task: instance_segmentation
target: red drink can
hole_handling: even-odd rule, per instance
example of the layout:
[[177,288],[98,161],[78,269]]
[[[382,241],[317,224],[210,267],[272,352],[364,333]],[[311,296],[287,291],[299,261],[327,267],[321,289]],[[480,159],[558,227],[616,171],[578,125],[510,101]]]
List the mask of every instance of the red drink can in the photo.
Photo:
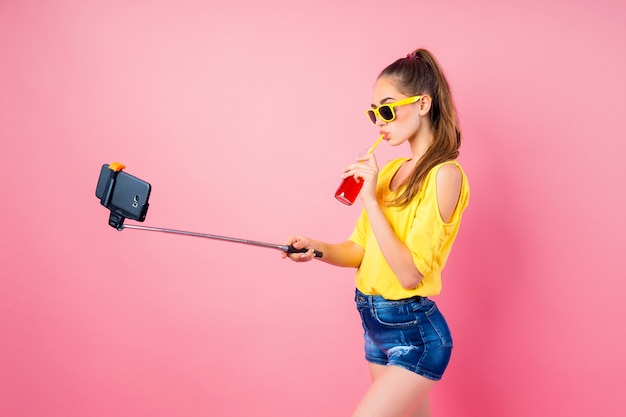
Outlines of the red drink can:
[[349,176],[342,181],[335,194],[335,198],[342,203],[348,205],[352,205],[356,199],[363,185],[363,180],[357,181],[353,176]]

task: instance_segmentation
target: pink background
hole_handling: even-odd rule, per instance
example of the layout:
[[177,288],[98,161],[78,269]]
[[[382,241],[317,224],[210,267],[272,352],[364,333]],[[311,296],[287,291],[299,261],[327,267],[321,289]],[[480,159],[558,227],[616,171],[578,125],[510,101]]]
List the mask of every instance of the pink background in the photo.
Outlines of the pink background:
[[[616,1],[393,1],[267,1],[56,1],[0,0],[0,133],[2,220],[0,267],[0,416],[347,416],[369,384],[362,352],[360,323],[353,307],[353,271],[320,264],[297,265],[280,259],[279,252],[227,243],[129,230],[118,232],[107,225],[107,212],[93,195],[101,164],[117,161],[127,164],[127,171],[153,183],[151,206],[145,224],[279,243],[296,232],[332,241],[346,239],[360,208],[343,206],[332,198],[342,167],[377,137],[365,117],[375,76],[386,64],[423,45],[439,57],[453,86],[465,135],[461,161],[472,182],[471,204],[445,274],[443,294],[436,298],[452,326],[456,345],[447,374],[431,395],[436,416],[625,416],[626,368],[624,214],[626,179],[623,119],[626,113],[625,3]],[[380,148],[377,157],[382,163],[408,150]]]

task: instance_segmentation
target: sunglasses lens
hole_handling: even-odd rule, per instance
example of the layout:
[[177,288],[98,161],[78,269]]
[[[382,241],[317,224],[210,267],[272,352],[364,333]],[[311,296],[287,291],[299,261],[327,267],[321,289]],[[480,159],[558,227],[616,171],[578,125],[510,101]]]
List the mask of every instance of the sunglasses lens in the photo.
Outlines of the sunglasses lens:
[[390,106],[384,105],[378,108],[379,113],[382,119],[386,121],[390,121],[394,119],[394,115],[393,110]]
[[373,124],[376,124],[376,115],[374,111],[372,110],[367,110],[367,114],[370,120]]

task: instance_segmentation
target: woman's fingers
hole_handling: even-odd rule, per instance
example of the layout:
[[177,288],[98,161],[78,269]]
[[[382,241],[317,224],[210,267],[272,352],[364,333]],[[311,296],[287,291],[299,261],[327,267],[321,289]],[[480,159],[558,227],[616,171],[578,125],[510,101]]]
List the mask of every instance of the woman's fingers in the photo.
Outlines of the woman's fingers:
[[375,167],[363,164],[353,164],[346,167],[342,175],[342,178],[347,178],[345,177],[353,176],[357,179],[363,179],[367,180],[372,178],[377,175],[377,168]]
[[304,262],[312,260],[315,256],[314,251],[311,240],[309,238],[302,236],[291,236],[286,239],[285,244],[292,246],[296,249],[308,248],[307,252],[288,253],[282,250],[281,256],[283,259],[289,257],[292,261],[299,262]]

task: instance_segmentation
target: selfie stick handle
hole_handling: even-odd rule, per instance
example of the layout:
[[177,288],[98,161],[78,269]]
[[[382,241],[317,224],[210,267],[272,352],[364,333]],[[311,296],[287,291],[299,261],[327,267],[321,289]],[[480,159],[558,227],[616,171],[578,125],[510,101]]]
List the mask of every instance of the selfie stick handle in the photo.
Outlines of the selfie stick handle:
[[[188,236],[199,237],[209,239],[225,241],[261,247],[277,249],[287,253],[304,253],[308,251],[308,248],[297,249],[290,245],[282,245],[267,243],[244,239],[193,232],[162,228],[136,225],[120,224],[117,229],[121,231],[126,228],[133,229],[158,232]],[[322,258],[323,254],[322,252],[315,250],[315,257]]]

